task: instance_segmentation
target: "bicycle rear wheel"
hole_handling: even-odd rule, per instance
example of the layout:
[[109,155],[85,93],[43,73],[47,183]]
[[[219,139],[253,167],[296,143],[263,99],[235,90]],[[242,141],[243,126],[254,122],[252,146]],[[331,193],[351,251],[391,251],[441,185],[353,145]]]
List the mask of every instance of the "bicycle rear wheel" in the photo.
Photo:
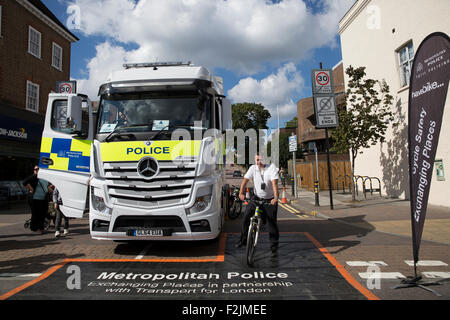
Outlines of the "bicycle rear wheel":
[[249,266],[253,266],[254,262],[254,255],[256,248],[257,232],[258,234],[257,226],[255,223],[251,223],[249,229],[247,239],[246,251],[247,263]]

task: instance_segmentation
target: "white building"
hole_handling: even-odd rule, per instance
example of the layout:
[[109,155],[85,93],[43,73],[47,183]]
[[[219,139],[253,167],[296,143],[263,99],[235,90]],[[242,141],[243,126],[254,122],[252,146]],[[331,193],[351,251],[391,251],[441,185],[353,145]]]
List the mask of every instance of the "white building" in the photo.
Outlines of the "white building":
[[[363,150],[363,154],[359,154],[355,162],[355,174],[379,177],[382,182],[382,191],[384,195],[409,199],[408,147],[408,133],[407,129],[408,113],[409,76],[415,52],[420,44],[427,35],[439,31],[450,35],[450,0],[397,0],[393,1],[383,0],[358,0],[346,14],[339,23],[344,70],[350,65],[354,67],[366,66],[367,77],[378,80],[385,79],[390,87],[390,93],[394,96],[395,112],[400,117],[402,124],[398,129],[387,131],[386,142]],[[429,198],[429,204],[445,206],[450,207],[450,97],[447,96],[436,159],[443,161],[445,181],[437,180],[437,170],[434,168]],[[349,77],[345,74],[345,83]]]

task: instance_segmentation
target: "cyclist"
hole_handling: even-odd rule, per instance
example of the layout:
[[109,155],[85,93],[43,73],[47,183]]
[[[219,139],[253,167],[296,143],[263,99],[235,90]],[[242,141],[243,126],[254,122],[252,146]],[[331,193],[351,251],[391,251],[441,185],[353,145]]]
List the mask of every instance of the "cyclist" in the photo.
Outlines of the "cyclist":
[[[258,154],[255,157],[255,164],[250,167],[245,175],[240,188],[239,197],[243,202],[245,198],[244,191],[249,180],[253,178],[254,190],[254,198],[258,200],[266,199],[270,201],[270,204],[264,204],[262,208],[265,214],[263,217],[267,222],[269,237],[271,244],[271,250],[274,255],[277,253],[278,247],[279,233],[277,223],[278,194],[278,190],[277,186],[279,177],[278,172],[279,171],[274,164],[269,165],[265,164],[262,156]],[[250,201],[243,216],[240,241],[234,246],[237,248],[245,246],[247,241],[247,234],[251,217],[254,213],[256,207]]]

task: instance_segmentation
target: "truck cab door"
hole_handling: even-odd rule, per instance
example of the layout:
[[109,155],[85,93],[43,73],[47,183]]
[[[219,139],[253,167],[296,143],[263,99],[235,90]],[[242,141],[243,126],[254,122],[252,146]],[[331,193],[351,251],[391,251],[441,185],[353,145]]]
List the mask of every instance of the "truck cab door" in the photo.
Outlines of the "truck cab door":
[[81,218],[85,211],[87,202],[88,186],[90,175],[90,160],[93,135],[92,106],[87,96],[72,94],[50,94],[49,96],[41,145],[38,177],[46,180],[52,184],[58,189],[63,202],[60,209],[66,217]]

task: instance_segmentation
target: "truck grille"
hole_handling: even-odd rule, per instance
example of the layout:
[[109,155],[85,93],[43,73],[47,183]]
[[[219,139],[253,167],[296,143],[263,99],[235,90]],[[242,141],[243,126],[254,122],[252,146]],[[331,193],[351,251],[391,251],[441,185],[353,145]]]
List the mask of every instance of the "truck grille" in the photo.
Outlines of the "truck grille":
[[195,176],[196,163],[192,162],[186,162],[181,164],[170,161],[159,161],[159,174],[154,178],[150,180],[146,180],[140,176],[137,171],[137,162],[118,162],[104,163],[105,177],[109,196],[116,199],[116,203],[129,206],[138,207],[149,208],[173,205],[184,204],[188,202]]

